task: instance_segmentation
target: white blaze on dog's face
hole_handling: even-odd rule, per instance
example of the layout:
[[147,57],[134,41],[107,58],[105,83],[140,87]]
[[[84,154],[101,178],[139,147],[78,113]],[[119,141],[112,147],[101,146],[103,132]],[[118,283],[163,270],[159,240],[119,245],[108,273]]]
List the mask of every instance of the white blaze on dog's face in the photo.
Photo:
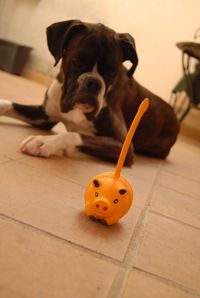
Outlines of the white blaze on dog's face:
[[[87,72],[82,74],[78,77],[78,86],[77,93],[80,94],[80,98],[82,93],[84,94],[85,90],[85,89],[92,92],[97,97],[95,98],[97,107],[96,112],[96,117],[98,115],[105,102],[105,97],[104,99],[106,87],[104,80],[98,72],[97,65],[95,65],[92,70],[91,72]],[[88,102],[86,97],[86,102],[83,101],[85,100],[79,102],[75,104],[75,108],[77,108],[81,110],[85,113],[93,113],[94,109],[94,105],[93,105]]]

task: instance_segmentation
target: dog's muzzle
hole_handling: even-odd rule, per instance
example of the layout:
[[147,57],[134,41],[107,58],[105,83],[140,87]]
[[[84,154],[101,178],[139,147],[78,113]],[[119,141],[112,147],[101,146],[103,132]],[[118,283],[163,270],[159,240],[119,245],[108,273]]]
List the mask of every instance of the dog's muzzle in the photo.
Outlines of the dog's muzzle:
[[87,72],[89,73],[84,73],[79,76],[78,81],[79,87],[80,89],[84,89],[88,92],[91,93],[95,93],[93,94],[100,92],[100,91],[104,84],[104,82],[102,78],[98,73],[94,72]]
[[105,92],[105,84],[103,78],[96,72],[88,72],[90,73],[85,73],[81,75],[78,79],[78,85],[79,85],[78,89],[79,99],[79,103],[83,105],[82,107],[86,109],[87,110],[88,108],[88,113],[95,115],[97,115],[101,109],[103,105],[104,98]]
[[77,108],[83,111],[86,115],[87,116],[92,117],[90,118],[97,116],[101,109],[103,105],[104,98],[105,92],[105,84],[103,79],[98,73],[94,72],[88,72],[80,75],[78,78],[76,86],[77,86],[73,96],[67,99],[67,103],[64,99],[61,106],[62,112],[65,112],[70,110],[74,108]]

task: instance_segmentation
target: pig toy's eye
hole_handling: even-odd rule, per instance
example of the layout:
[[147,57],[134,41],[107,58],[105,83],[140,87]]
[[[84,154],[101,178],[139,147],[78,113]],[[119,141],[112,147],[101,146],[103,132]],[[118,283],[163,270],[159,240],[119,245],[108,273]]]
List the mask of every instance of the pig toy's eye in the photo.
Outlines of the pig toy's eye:
[[116,199],[113,201],[115,204],[118,203],[119,200],[117,199]]
[[98,193],[96,192],[95,191],[95,196],[98,197]]
[[100,185],[100,180],[99,182],[96,178],[94,181],[93,179],[93,184],[96,188],[100,187],[101,183]]
[[119,191],[120,195],[123,195],[128,192],[127,191],[126,189],[120,189]]

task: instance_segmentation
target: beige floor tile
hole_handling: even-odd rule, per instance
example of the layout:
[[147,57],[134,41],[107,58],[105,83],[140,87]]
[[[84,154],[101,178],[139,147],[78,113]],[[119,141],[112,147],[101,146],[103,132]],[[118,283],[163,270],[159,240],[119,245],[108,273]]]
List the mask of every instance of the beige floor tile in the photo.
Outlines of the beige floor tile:
[[183,176],[178,176],[177,174],[173,174],[168,172],[162,171],[159,176],[158,181],[158,185],[173,189],[174,190],[197,199],[200,199],[200,183],[192,179],[181,177]]
[[[22,163],[23,163],[39,170],[45,167],[47,172],[59,177],[73,181],[85,187],[86,187],[91,179],[96,175],[103,172],[113,172],[115,167],[111,164],[102,162],[79,153],[73,157],[53,157],[48,159],[44,159],[32,157],[28,157],[23,159]],[[148,197],[148,196],[153,184],[144,179],[134,175],[130,175],[131,169],[124,168],[122,175],[126,177],[131,184],[133,188],[134,192],[134,205],[140,208],[143,208]]]
[[185,194],[177,192],[173,190],[163,187],[162,188],[161,186],[156,188],[155,192],[153,194],[153,198],[151,206],[151,210],[155,211],[162,214],[176,219],[197,227],[200,228],[200,200],[196,199],[194,199],[191,197]]
[[21,221],[57,235],[58,236],[98,252],[120,260],[122,260],[126,251],[135,226],[137,222],[141,209],[137,208],[133,205],[126,216],[121,219],[119,223],[111,227],[107,227],[93,222],[88,219],[83,212],[84,208],[84,187],[65,179],[54,176],[48,173],[48,169],[44,166],[39,169],[32,168],[25,165],[20,162],[14,161],[10,163],[3,163],[0,168],[1,186],[1,191],[0,212]]
[[131,271],[123,296],[123,298],[130,298],[134,297],[141,298],[189,298],[196,298],[200,296],[198,296],[189,294],[185,292],[181,289],[174,287],[171,286],[162,282],[157,279],[147,276],[146,274],[135,271]]
[[1,71],[0,72],[0,98],[4,98],[13,101],[20,103],[27,104],[39,104],[43,101],[46,89],[46,87],[45,86],[34,82],[23,78],[19,76],[15,76],[5,72]]
[[173,148],[168,158],[165,162],[163,166],[163,169],[173,173],[176,174],[180,175],[187,178],[195,180],[200,182],[200,143],[191,140],[186,138],[180,137],[177,143]]
[[138,208],[142,208],[146,205],[145,204],[149,197],[150,192],[152,188],[152,184],[136,176],[134,177],[129,177],[128,181],[129,180],[130,181],[134,191],[135,202],[135,206],[140,207]]
[[12,159],[21,159],[25,158],[26,155],[20,152],[19,148],[22,141],[31,135],[42,135],[47,134],[47,132],[36,129],[20,121],[16,120],[6,117],[0,117],[0,139],[2,140],[0,146],[0,155],[3,155]]
[[[21,77],[12,75],[8,73],[0,71],[0,98],[4,98],[18,103],[29,104],[38,104],[42,103],[44,98],[46,87],[37,83],[28,80]],[[14,159],[18,159],[23,158],[24,155],[20,153],[18,149],[20,144],[24,139],[30,135],[39,134],[45,134],[40,130],[36,130],[32,128],[20,121],[14,120],[10,118],[6,117],[0,117],[0,139],[2,140],[0,146],[0,154],[3,154]]]
[[200,290],[200,278],[199,280],[200,272],[200,230],[191,227],[157,215],[150,213],[146,222],[146,227],[142,244],[139,251],[136,262],[136,266],[144,270],[166,278],[193,290]]
[[154,180],[156,176],[162,162],[162,160],[158,159],[151,158],[143,156],[137,155],[135,159],[135,161],[134,165],[130,168],[124,168],[123,171],[126,175],[134,176],[135,177],[136,176],[140,178],[145,180],[148,183],[153,183]]
[[7,157],[1,154],[0,155],[0,163],[6,162],[11,160]]
[[32,298],[41,297],[56,298],[77,297],[90,298],[97,297],[101,298],[107,296],[117,271],[117,267],[99,258],[96,258],[83,251],[70,246],[69,244],[44,234],[32,229],[5,219],[0,216],[0,233],[1,237],[0,250],[0,262],[1,266],[0,275],[0,297],[5,298],[20,298],[25,297]]
[[85,187],[93,177],[98,174],[104,172],[110,172],[114,171],[114,167],[112,164],[100,162],[87,156],[80,153],[78,153],[71,156],[65,156],[51,157],[47,159],[35,157],[26,156],[26,157],[22,162],[27,165],[34,168],[39,170],[44,167],[48,173],[51,173],[52,175],[73,181]]

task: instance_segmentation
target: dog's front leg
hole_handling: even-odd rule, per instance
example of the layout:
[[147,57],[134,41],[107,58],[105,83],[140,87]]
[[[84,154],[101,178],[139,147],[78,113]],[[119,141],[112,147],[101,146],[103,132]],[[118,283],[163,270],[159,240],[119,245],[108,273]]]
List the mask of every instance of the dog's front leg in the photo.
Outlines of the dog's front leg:
[[[119,157],[119,155],[121,151],[123,143],[122,142],[111,137],[97,136],[81,135],[82,140],[82,144],[79,146],[81,151],[83,152],[91,155],[104,160],[116,163]],[[124,165],[129,166],[131,166],[134,162],[134,151],[133,144],[131,144],[128,151],[125,161]]]
[[[23,153],[35,156],[42,157],[48,157],[53,155],[64,154],[73,151],[77,147],[83,152],[104,160],[116,163],[118,159],[122,146],[122,142],[110,137],[98,136],[81,135],[77,133],[73,132],[67,132],[67,133],[55,135],[45,136],[31,136],[22,142],[20,149]],[[125,166],[131,166],[134,161],[134,151],[131,143],[125,162]]]
[[79,134],[71,132],[67,132],[67,133],[45,136],[31,136],[24,140],[21,145],[20,149],[23,153],[35,156],[44,157],[48,157],[54,155],[66,154],[67,153],[73,151],[74,148],[78,146],[82,145],[82,140]]
[[43,105],[26,105],[15,103],[5,99],[0,99],[0,116],[5,116],[17,119],[39,128],[50,130],[58,121],[52,120],[47,114]]
[[[122,113],[119,109],[115,110],[109,107],[103,110],[101,114],[97,123],[98,130],[97,131],[97,135],[81,135],[82,143],[79,147],[81,151],[101,159],[111,162],[116,163],[118,160],[122,147],[124,141],[127,134],[127,127]],[[134,162],[134,148],[131,142],[124,164],[127,166],[131,166]]]

